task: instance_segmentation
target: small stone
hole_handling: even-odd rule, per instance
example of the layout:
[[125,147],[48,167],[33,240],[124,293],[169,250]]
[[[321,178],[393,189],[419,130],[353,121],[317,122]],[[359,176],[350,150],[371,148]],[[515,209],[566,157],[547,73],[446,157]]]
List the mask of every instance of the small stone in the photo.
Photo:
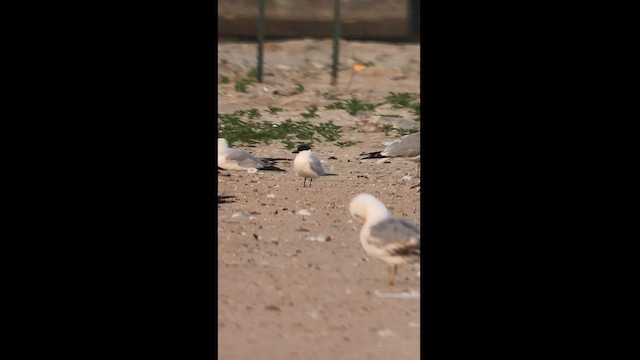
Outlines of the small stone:
[[307,240],[316,241],[323,243],[327,241],[327,237],[321,234],[317,236],[307,237]]
[[231,217],[234,218],[248,218],[249,216],[249,214],[243,211],[241,211],[233,213]]

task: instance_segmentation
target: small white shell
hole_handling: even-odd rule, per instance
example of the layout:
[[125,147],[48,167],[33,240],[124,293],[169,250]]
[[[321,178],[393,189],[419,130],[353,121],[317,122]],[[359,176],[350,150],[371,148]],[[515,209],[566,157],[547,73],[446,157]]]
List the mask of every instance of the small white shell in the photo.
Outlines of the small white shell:
[[321,234],[317,236],[307,237],[307,240],[313,241],[317,241],[323,243],[327,241],[328,239],[329,238],[325,236]]
[[239,211],[232,214],[231,218],[249,218],[250,215],[247,213],[243,211]]

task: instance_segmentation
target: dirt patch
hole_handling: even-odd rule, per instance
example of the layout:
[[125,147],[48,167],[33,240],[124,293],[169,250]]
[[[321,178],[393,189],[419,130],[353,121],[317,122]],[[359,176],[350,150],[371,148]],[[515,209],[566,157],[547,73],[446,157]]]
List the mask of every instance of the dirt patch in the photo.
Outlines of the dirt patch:
[[[361,133],[354,127],[355,118],[342,110],[323,110],[326,105],[353,97],[372,102],[382,102],[389,92],[419,93],[419,46],[345,42],[341,43],[341,71],[338,86],[330,86],[331,41],[302,40],[268,43],[265,62],[265,83],[252,85],[245,94],[234,90],[234,81],[255,66],[256,44],[233,43],[219,44],[218,57],[219,74],[230,77],[230,83],[218,85],[219,114],[256,108],[266,115],[266,106],[278,106],[286,111],[271,116],[270,120],[299,119],[299,113],[312,104],[320,109],[314,123],[332,121],[343,128],[343,137],[338,141],[353,141],[357,145],[340,148],[330,141],[314,144],[314,150],[326,169],[340,175],[315,179],[310,187],[302,187],[303,179],[294,174],[292,166],[295,155],[278,142],[242,148],[262,157],[291,159],[277,163],[287,172],[259,171],[253,174],[241,171],[221,171],[218,177],[218,195],[234,196],[218,206],[218,358],[225,359],[418,359],[420,352],[420,283],[419,266],[400,266],[395,286],[386,285],[386,263],[367,257],[358,241],[359,226],[350,219],[347,209],[350,201],[358,193],[369,192],[383,201],[394,215],[420,224],[420,194],[410,187],[419,183],[415,163],[400,159],[378,164],[377,160],[360,161],[360,153],[383,150],[383,143],[397,139],[394,133]],[[375,65],[358,72],[352,70],[353,63],[371,61]],[[410,111],[388,107],[382,110],[410,118]],[[300,93],[291,92],[298,83],[306,89]]]

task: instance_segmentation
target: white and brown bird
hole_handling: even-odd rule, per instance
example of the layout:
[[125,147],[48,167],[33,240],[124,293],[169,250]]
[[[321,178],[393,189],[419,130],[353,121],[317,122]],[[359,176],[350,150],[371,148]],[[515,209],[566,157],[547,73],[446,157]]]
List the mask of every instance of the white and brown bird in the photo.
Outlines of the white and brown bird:
[[330,173],[322,167],[321,161],[311,152],[311,148],[307,145],[302,145],[292,152],[298,154],[294,160],[294,172],[298,175],[304,178],[303,187],[306,187],[306,179],[309,178],[309,188],[313,179],[322,176],[334,176],[338,174]]
[[388,267],[388,281],[390,285],[394,285],[394,280],[398,265],[418,262],[420,258],[420,228],[408,220],[394,219],[384,204],[372,194],[362,193],[352,199],[349,206],[349,214],[362,225],[360,232],[360,242],[366,253],[387,263]]
[[247,151],[241,149],[231,148],[227,140],[223,138],[218,138],[218,167],[227,170],[241,170],[246,171],[250,169],[255,169],[279,171],[286,171],[277,167],[270,161],[266,159],[262,159],[254,155]]

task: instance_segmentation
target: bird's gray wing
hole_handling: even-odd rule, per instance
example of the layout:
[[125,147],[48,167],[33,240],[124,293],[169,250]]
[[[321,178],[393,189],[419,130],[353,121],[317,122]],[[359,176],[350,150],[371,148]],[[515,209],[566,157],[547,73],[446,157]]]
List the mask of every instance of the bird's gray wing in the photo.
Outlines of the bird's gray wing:
[[406,256],[411,255],[420,256],[420,229],[415,225],[407,220],[391,219],[387,219],[371,227],[370,232],[369,242],[377,247],[386,249],[391,255]]
[[254,155],[246,151],[238,149],[228,149],[227,156],[226,154],[226,159],[230,161],[236,161],[241,165],[247,167],[263,168],[266,164],[261,159]]
[[392,143],[387,146],[384,151],[381,152],[381,155],[385,156],[394,157],[412,157],[420,155],[420,137],[419,133],[413,133],[415,134],[406,135]]
[[316,157],[312,155],[309,159],[309,164],[312,171],[319,175],[324,175],[328,173],[323,167],[319,159]]

